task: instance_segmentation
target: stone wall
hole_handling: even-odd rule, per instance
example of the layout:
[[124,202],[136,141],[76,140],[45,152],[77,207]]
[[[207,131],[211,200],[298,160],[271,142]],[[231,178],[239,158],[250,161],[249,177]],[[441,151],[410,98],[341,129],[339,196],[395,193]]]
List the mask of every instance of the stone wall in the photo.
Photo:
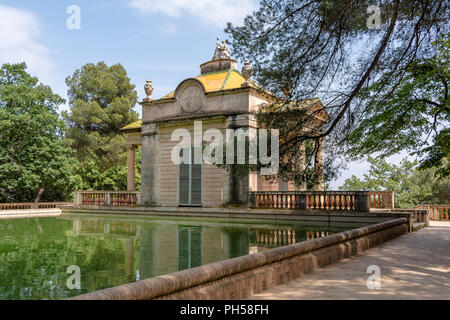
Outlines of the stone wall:
[[[177,141],[171,141],[171,136],[173,131],[179,128],[187,129],[191,134],[192,139],[191,143],[193,143],[194,135],[194,130],[193,123],[188,124],[184,123],[177,126],[160,126],[159,131],[159,145],[160,149],[158,163],[158,169],[160,172],[160,202],[161,206],[170,206],[174,207],[178,206],[179,166],[172,161],[171,156],[172,151],[180,143]],[[221,206],[223,202],[223,188],[225,181],[225,170],[214,165],[202,164],[202,202],[205,207]],[[211,128],[223,130],[224,124],[222,120],[217,120],[213,122],[208,122],[204,121],[202,127],[203,132]]]
[[58,208],[50,208],[46,209],[32,209],[14,210],[10,210],[0,211],[0,220],[5,219],[37,218],[46,217],[56,217],[61,215],[62,214],[62,210]]
[[337,261],[351,256],[408,232],[408,222],[406,218],[400,218],[336,234],[323,238],[311,240],[258,253],[218,262],[162,276],[147,279],[136,282],[83,295],[73,298],[81,300],[100,299],[100,300],[119,299],[145,300],[152,299],[242,299],[269,288],[296,278]]

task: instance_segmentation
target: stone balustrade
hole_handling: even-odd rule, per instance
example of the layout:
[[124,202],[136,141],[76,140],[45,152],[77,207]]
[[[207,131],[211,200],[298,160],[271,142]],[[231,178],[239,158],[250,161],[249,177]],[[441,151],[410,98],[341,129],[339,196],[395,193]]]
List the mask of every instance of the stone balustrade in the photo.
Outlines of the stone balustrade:
[[415,209],[419,209],[428,210],[430,218],[430,220],[444,220],[449,221],[450,219],[450,205],[446,204],[426,204],[415,207]]
[[413,220],[419,223],[425,223],[426,226],[429,226],[430,216],[429,211],[427,210],[414,209],[412,213],[413,213]]
[[367,212],[370,210],[369,203],[369,197],[370,193],[366,191],[279,191],[270,191],[266,192],[249,192],[249,203],[251,208],[278,209],[318,210],[327,211],[354,211]]
[[425,226],[429,226],[430,217],[430,213],[429,210],[425,209],[396,209],[394,213],[395,214],[399,215],[404,214],[410,214],[412,222],[411,221],[412,224],[419,223],[424,223]]
[[74,202],[75,206],[106,206],[125,207],[136,206],[140,205],[141,201],[141,193],[136,191],[74,191]]
[[294,244],[298,241],[295,230],[289,229],[262,229],[260,230],[256,230],[256,244],[266,246],[274,246]]
[[370,204],[370,208],[373,209],[386,209],[393,210],[395,207],[394,199],[395,195],[396,194],[392,191],[371,191],[369,192]]
[[37,203],[33,202],[28,202],[30,203],[0,203],[0,210],[17,210],[38,209],[43,209],[58,208],[62,206],[73,205],[73,203],[69,202],[41,202]]

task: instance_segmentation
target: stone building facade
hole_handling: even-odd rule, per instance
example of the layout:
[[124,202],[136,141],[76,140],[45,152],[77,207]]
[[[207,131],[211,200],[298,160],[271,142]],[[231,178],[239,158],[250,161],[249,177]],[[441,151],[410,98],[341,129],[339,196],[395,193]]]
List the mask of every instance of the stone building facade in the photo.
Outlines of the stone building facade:
[[[294,186],[292,182],[280,181],[273,179],[269,180],[259,174],[251,173],[246,177],[234,177],[229,171],[213,164],[187,165],[173,163],[172,152],[181,141],[172,141],[172,134],[177,129],[187,129],[194,138],[184,146],[183,151],[193,155],[192,142],[195,138],[194,131],[195,124],[201,122],[201,132],[205,133],[209,129],[217,129],[225,134],[225,129],[238,127],[242,130],[249,128],[257,128],[257,124],[249,113],[258,109],[264,104],[275,102],[278,98],[249,79],[250,75],[249,63],[245,64],[241,74],[237,69],[237,61],[227,56],[221,56],[216,50],[213,59],[200,65],[200,75],[183,80],[172,93],[154,101],[150,96],[153,88],[150,81],[146,86],[147,98],[142,101],[142,121],[135,123],[123,128],[129,138],[129,190],[134,190],[134,154],[137,146],[142,144],[141,183],[141,197],[143,205],[168,207],[189,206],[218,207],[232,205],[246,205],[249,191],[270,191],[305,190],[306,186]],[[319,98],[308,102],[311,108],[322,106]],[[327,121],[319,121],[322,125]]]

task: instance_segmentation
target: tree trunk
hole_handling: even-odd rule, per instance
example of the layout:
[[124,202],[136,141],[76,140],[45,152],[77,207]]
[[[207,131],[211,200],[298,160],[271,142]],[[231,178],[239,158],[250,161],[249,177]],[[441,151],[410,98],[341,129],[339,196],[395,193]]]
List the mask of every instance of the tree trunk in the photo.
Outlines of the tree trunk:
[[39,188],[37,195],[34,202],[35,203],[34,206],[31,207],[37,208],[37,203],[39,203],[42,195],[44,191],[44,188]]

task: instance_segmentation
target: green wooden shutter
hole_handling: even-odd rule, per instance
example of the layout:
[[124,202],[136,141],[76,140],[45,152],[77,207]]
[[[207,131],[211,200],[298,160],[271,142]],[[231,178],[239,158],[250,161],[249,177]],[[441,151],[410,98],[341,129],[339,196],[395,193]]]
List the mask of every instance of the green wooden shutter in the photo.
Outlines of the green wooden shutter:
[[[181,163],[179,167],[179,204],[188,205],[190,204],[190,170],[190,164],[188,163]],[[191,151],[187,148],[184,148],[180,150],[181,155],[180,155],[182,160],[183,158],[183,153]]]
[[195,147],[190,148],[184,148],[179,152],[187,152],[189,155],[189,159],[191,160],[189,164],[181,163],[179,167],[179,204],[182,205],[202,206],[202,164],[194,164],[194,157]]
[[194,161],[194,154],[195,152],[199,152],[201,150],[198,148],[192,148],[191,175],[191,205],[201,205],[202,203],[202,164],[195,164]]

